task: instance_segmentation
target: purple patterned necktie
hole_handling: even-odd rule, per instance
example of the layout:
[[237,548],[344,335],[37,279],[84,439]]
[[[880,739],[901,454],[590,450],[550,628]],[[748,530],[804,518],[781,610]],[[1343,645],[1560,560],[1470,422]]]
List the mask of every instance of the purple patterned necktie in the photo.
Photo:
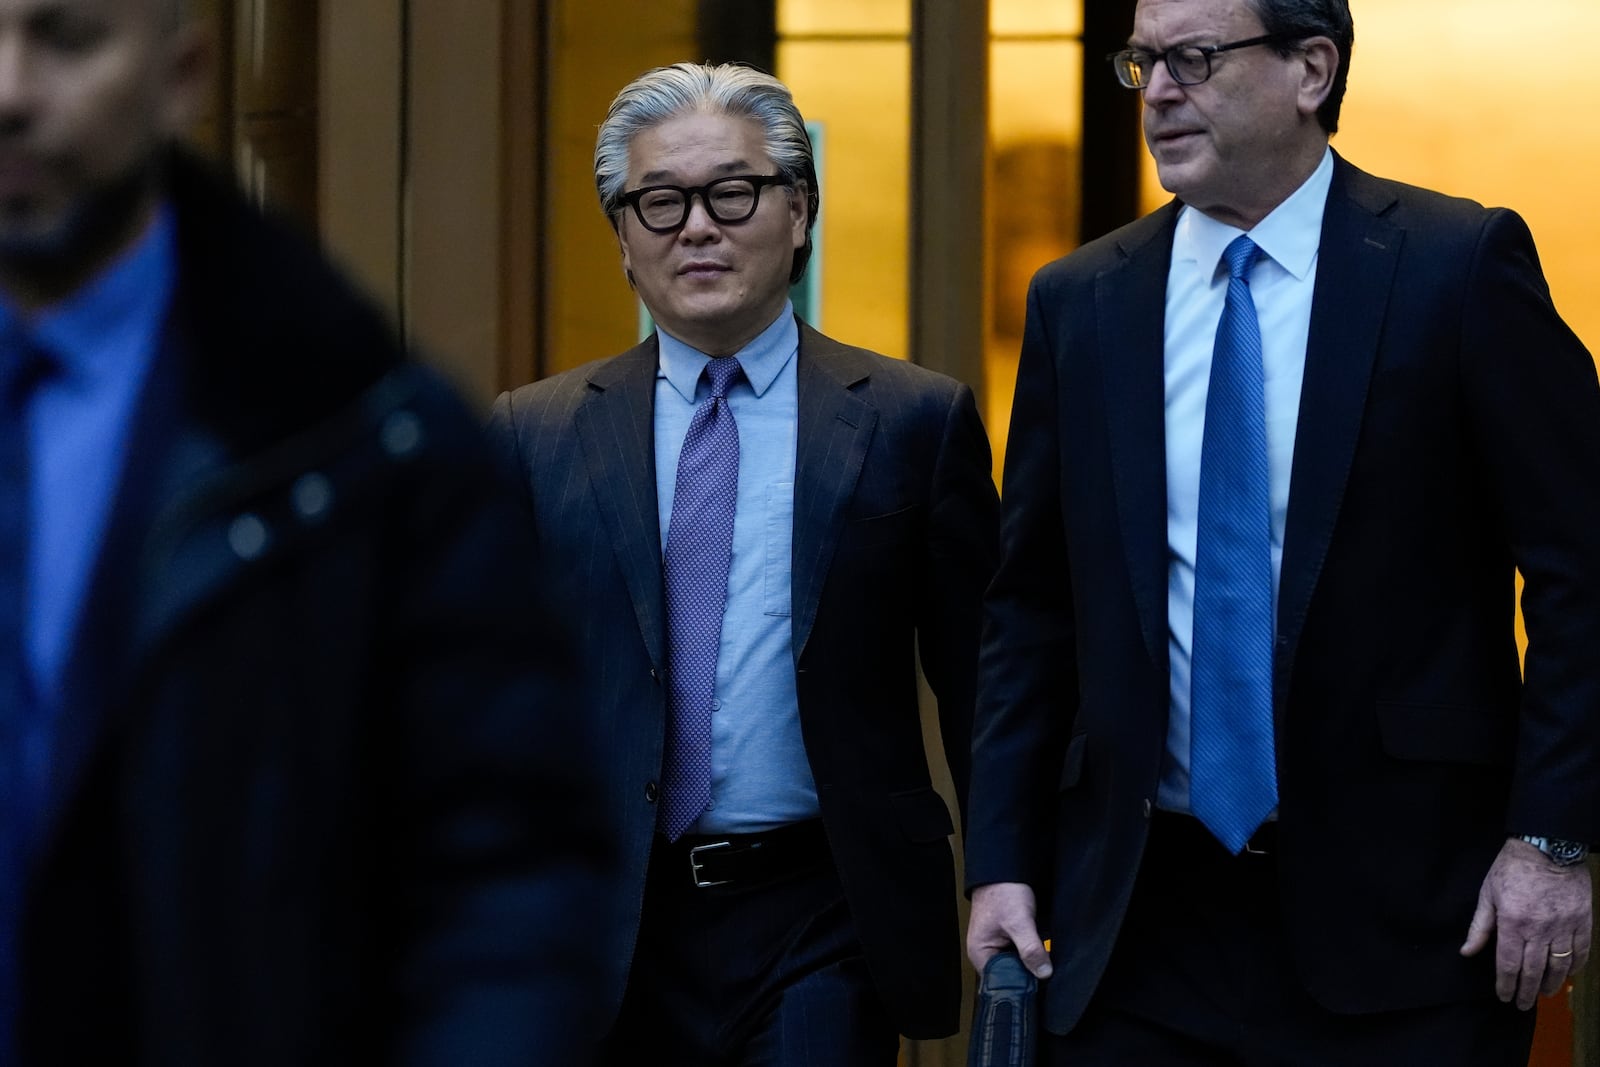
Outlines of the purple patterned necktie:
[[1247,279],[1260,251],[1248,237],[1239,236],[1225,250],[1230,277],[1214,349],[1203,434],[1193,610],[1191,701],[1191,808],[1231,853],[1238,854],[1277,804],[1272,692],[1274,640],[1272,602],[1270,473],[1265,434],[1263,353],[1258,318]]
[[744,374],[735,357],[711,359],[703,372],[711,384],[711,395],[697,407],[684,440],[679,459],[664,559],[668,700],[662,796],[657,825],[674,842],[696,821],[711,799],[711,721],[718,656],[731,559],[739,463],[739,433],[726,399],[729,387]]

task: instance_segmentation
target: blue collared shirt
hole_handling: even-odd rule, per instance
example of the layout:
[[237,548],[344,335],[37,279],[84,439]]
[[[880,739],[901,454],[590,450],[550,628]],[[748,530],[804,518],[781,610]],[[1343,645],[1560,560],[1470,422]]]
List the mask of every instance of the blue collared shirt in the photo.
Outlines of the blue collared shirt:
[[0,337],[12,342],[25,335],[54,359],[57,371],[38,386],[28,407],[28,434],[32,467],[27,606],[24,628],[27,657],[43,723],[55,720],[74,637],[124,466],[137,400],[159,347],[175,281],[176,263],[174,226],[169,209],[161,208],[139,241],[75,294],[29,317],[0,297]]
[[[729,586],[720,643],[712,722],[712,802],[692,830],[701,833],[755,832],[817,816],[819,812],[815,786],[801,736],[792,643],[791,602],[792,545],[798,410],[797,362],[798,326],[787,303],[777,320],[736,354],[746,378],[729,389],[728,405],[739,430],[740,456]],[[655,393],[654,439],[660,528],[663,547],[669,539],[678,457],[697,403],[710,393],[700,375],[710,358],[658,329],[660,355]]]

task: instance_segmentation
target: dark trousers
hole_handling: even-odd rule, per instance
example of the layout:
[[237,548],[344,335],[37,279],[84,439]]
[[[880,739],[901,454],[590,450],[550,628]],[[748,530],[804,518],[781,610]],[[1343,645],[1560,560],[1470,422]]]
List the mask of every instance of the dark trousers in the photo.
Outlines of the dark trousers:
[[[1478,1001],[1372,1015],[1337,1015],[1315,1003],[1296,976],[1283,929],[1275,863],[1272,854],[1229,856],[1198,821],[1186,816],[1158,814],[1127,916],[1107,970],[1082,1020],[1067,1037],[1046,1034],[1040,1062],[1078,1067],[1347,1067],[1411,1067],[1424,1064],[1454,1067],[1511,1067],[1528,1063],[1535,1016],[1499,1002],[1490,990]],[[1274,826],[1259,835],[1270,850]]]
[[894,1067],[899,1039],[873,986],[838,876],[822,846],[809,861],[780,863],[781,870],[708,888],[694,886],[685,842],[673,846],[658,836],[652,856],[639,937],[620,1014],[600,1061],[611,1067],[646,1064],[692,1067]]

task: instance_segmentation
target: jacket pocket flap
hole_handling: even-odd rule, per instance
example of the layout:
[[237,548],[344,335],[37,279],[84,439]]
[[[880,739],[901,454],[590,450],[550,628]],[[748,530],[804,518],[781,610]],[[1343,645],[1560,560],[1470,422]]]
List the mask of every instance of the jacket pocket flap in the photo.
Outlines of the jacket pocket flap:
[[908,840],[915,842],[931,842],[949,837],[954,831],[952,818],[943,800],[935,790],[929,786],[890,795],[890,800],[896,821],[901,831]]
[[914,504],[886,513],[864,516],[849,515],[844,537],[853,545],[863,547],[903,543],[909,540],[915,532],[920,512],[919,506]]
[[1080,733],[1071,739],[1064,756],[1059,780],[1058,789],[1064,791],[1077,785],[1082,774],[1087,734]]
[[1487,708],[1411,702],[1383,701],[1375,706],[1384,751],[1394,758],[1419,761],[1492,765],[1503,765],[1512,762],[1515,742],[1515,718],[1505,712]]

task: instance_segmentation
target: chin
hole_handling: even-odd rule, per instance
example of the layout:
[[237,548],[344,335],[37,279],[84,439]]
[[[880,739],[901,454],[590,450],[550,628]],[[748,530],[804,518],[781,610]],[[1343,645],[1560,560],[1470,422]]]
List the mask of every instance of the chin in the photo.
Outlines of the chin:
[[12,261],[39,260],[54,260],[66,257],[74,245],[75,227],[66,218],[46,219],[38,217],[19,217],[20,213],[0,213],[0,258]]
[[1192,166],[1177,163],[1164,165],[1157,163],[1157,174],[1160,185],[1169,193],[1189,203],[1189,196],[1197,187],[1196,175]]
[[740,313],[740,309],[726,301],[713,300],[690,302],[676,309],[676,316],[679,320],[699,325],[715,324],[736,319]]
[[35,261],[52,269],[71,269],[91,264],[125,245],[135,234],[154,201],[156,172],[153,163],[127,172],[70,199],[52,205],[32,204],[8,217],[0,204],[0,255],[14,262]]

